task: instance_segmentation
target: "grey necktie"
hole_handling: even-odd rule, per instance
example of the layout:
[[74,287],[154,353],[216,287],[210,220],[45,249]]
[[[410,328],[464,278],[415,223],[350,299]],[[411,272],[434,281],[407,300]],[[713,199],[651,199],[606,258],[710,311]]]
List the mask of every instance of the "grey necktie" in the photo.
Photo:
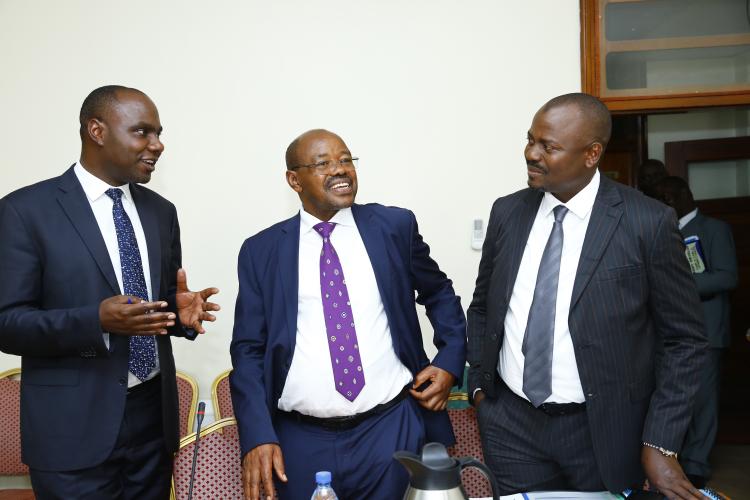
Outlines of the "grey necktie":
[[525,358],[523,377],[523,391],[535,407],[541,405],[551,394],[551,375],[557,292],[559,279],[560,264],[563,245],[563,220],[568,211],[565,206],[559,205],[554,208],[554,224],[542,256],[522,347],[522,352]]

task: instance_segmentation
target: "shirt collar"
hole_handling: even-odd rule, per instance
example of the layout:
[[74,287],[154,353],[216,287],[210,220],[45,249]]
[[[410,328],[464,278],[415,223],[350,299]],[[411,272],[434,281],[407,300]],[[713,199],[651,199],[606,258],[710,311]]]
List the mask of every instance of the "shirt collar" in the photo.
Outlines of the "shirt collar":
[[697,207],[679,219],[678,224],[679,229],[682,229],[690,222],[695,218],[698,212],[698,211]]
[[588,184],[566,203],[562,203],[551,193],[547,192],[545,193],[540,206],[540,211],[545,217],[550,215],[553,209],[559,205],[563,205],[567,207],[571,213],[575,214],[578,218],[582,220],[586,218],[592,209],[600,186],[600,174],[598,168]]
[[[352,208],[346,208],[338,211],[328,222],[336,223],[337,225],[354,227],[356,226],[351,209]],[[305,211],[303,207],[300,210],[300,222],[301,234],[304,234],[312,230],[314,226],[322,221],[313,215]]]
[[[74,167],[74,171],[86,195],[90,202],[94,202],[102,196],[106,196],[104,192],[113,187],[91,173],[82,166],[80,162],[77,162]],[[125,198],[126,198],[132,202],[131,192],[128,183],[117,187],[122,190]]]

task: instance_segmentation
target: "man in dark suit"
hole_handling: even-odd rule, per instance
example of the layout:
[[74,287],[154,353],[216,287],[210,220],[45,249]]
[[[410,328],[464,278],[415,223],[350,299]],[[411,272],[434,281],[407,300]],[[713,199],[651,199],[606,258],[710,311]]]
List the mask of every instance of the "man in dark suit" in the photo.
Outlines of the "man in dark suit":
[[687,427],[705,353],[706,340],[699,314],[698,295],[685,260],[673,210],[599,174],[597,167],[611,133],[609,110],[597,99],[587,94],[567,94],[548,101],[534,116],[525,151],[529,188],[498,199],[492,208],[473,299],[468,311],[469,386],[477,411],[486,461],[497,477],[503,492],[561,489],[620,491],[643,483],[644,471],[652,486],[671,498],[699,498],[699,492],[686,480],[675,457]]
[[688,183],[680,177],[667,177],[654,186],[657,197],[673,208],[679,218],[678,225],[686,246],[686,253],[699,292],[709,346],[708,359],[700,376],[700,389],[697,394],[693,414],[680,455],[680,462],[691,483],[703,488],[711,474],[709,456],[715,440],[718,424],[720,370],[722,351],[730,346],[730,291],[736,288],[738,280],[737,261],[731,228],[727,223],[704,215],[698,210]]
[[178,400],[170,336],[194,337],[203,332],[202,321],[213,321],[218,306],[206,301],[217,289],[190,292],[187,287],[185,271],[180,269],[181,253],[179,227],[174,205],[139,184],[148,182],[164,147],[159,137],[162,129],[155,104],[137,89],[109,85],[95,90],[83,102],[80,116],[82,148],[79,162],[58,177],[17,190],[0,200],[0,350],[22,356],[21,403],[22,455],[28,466],[37,499],[120,498],[166,499],[169,495],[172,455],[178,444]]
[[[374,500],[400,498],[407,485],[407,472],[391,457],[396,450],[418,451],[425,440],[452,443],[453,435],[445,409],[450,387],[462,374],[465,362],[465,317],[451,283],[432,258],[419,233],[414,215],[407,210],[374,204],[354,205],[357,188],[356,160],[340,137],[326,130],[310,130],[293,141],[286,152],[287,182],[303,201],[300,213],[245,240],[239,255],[239,287],[231,352],[234,369],[230,377],[232,400],[239,425],[245,498],[258,499],[261,481],[267,496],[274,493],[273,473],[282,480],[277,485],[281,498],[296,500],[311,495],[316,470],[331,470],[334,487],[341,498]],[[438,352],[431,364],[425,353],[414,303],[415,291],[435,330],[434,339]]]

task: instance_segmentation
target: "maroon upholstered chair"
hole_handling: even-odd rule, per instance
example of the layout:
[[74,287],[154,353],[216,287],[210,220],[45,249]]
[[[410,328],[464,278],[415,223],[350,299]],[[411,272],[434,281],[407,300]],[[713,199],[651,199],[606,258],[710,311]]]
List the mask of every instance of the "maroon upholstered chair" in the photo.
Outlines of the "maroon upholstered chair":
[[228,370],[217,377],[213,383],[212,390],[212,399],[214,411],[217,420],[223,418],[232,417],[234,416],[234,412],[232,404],[228,377],[232,370]]
[[[456,438],[456,444],[448,448],[449,456],[460,457],[471,456],[484,463],[484,459],[475,410],[472,406],[460,409],[447,409]],[[462,472],[462,480],[465,491],[471,497],[492,497],[490,484],[479,471],[473,468],[469,468]]]
[[[226,418],[216,421],[200,431],[199,451],[193,488],[193,499],[243,499],[241,480],[240,445],[235,418]],[[190,478],[196,435],[192,433],[181,440],[180,447],[174,458],[172,495],[173,500],[182,500],[188,497]]]
[[197,409],[198,395],[198,387],[196,381],[190,376],[184,373],[178,371],[176,374],[177,378],[177,385],[179,405],[179,416],[180,436],[182,437],[194,432],[193,428]]
[[[21,370],[17,368],[0,373],[0,420],[2,424],[0,428],[0,476],[25,476],[29,474],[28,467],[21,462],[20,415],[20,379]],[[0,491],[0,500],[13,499],[35,499],[31,489],[6,489]]]

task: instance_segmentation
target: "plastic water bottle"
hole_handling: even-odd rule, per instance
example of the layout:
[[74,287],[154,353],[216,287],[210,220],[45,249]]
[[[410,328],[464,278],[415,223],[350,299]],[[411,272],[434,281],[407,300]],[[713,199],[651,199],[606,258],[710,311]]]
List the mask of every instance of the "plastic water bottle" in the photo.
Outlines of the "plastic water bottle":
[[331,472],[327,471],[320,471],[315,474],[317,486],[312,495],[311,500],[338,500],[338,498],[331,486]]

